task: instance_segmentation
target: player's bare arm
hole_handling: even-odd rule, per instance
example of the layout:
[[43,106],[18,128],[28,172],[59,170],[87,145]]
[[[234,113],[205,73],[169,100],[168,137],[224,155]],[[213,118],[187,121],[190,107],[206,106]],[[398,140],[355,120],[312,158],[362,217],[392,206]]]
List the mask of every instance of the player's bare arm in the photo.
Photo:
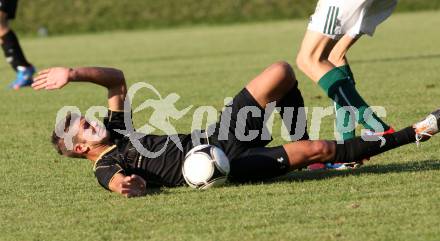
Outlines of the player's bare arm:
[[127,90],[125,79],[123,72],[117,69],[112,68],[98,67],[67,68],[65,67],[55,67],[40,71],[34,79],[32,86],[35,90],[43,90],[41,89],[50,90],[61,89],[70,82],[88,82],[97,84],[107,88],[108,90],[108,104],[110,110],[117,111],[122,111],[124,106],[124,102]]
[[[35,90],[54,90],[62,88],[71,82],[88,82],[100,85],[108,89],[108,105],[110,110],[115,111],[122,111],[124,106],[124,102],[126,94],[126,84],[123,72],[117,69],[112,68],[98,67],[67,68],[65,67],[53,67],[39,72],[34,79],[34,82],[32,86]],[[146,181],[141,177],[136,175],[126,176],[121,173],[117,173],[112,179],[109,185],[109,189],[124,196],[129,197],[141,196],[146,194]],[[86,157],[92,161],[96,161],[96,156],[100,156],[102,150],[106,149],[108,145],[103,145],[87,152]]]

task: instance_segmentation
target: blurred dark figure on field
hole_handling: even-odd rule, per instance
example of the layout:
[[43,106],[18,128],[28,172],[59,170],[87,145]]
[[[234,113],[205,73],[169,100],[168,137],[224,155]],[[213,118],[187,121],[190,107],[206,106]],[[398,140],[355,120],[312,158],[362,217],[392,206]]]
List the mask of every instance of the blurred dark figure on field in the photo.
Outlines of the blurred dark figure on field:
[[16,72],[16,79],[8,86],[11,88],[17,90],[23,87],[30,86],[32,83],[32,77],[35,72],[35,70],[31,63],[28,62],[21,48],[17,37],[14,32],[10,29],[8,24],[9,20],[14,19],[16,11],[18,0],[0,0],[0,43],[7,61],[12,67]]

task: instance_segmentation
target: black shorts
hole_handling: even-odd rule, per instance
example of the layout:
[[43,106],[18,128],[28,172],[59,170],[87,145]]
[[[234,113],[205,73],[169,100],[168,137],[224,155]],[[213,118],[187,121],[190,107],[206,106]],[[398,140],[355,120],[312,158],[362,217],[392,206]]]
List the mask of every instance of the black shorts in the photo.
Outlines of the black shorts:
[[0,11],[5,12],[7,15],[7,19],[13,19],[15,18],[17,6],[18,0],[0,0]]
[[245,88],[233,98],[232,102],[225,105],[225,107],[220,116],[220,120],[215,124],[211,126],[207,130],[211,144],[218,146],[223,150],[230,160],[233,160],[250,148],[263,147],[270,143],[271,139],[271,135],[262,135],[263,131],[267,130],[262,128],[265,126],[264,120],[265,110],[259,106],[258,102],[253,97]]
[[220,121],[207,130],[212,129],[210,137],[210,144],[220,147],[228,157],[231,163],[231,167],[230,180],[240,182],[262,180],[279,176],[289,172],[288,158],[283,146],[266,148],[265,146],[273,140],[265,126],[265,121],[271,114],[266,112],[245,88],[234,97],[232,102],[226,105],[220,117]]
[[[200,144],[210,144],[218,147],[222,149],[230,160],[230,169],[229,181],[236,182],[261,181],[287,174],[291,170],[289,162],[288,156],[283,146],[271,147],[265,147],[273,140],[266,127],[266,120],[268,120],[273,110],[268,110],[269,114],[257,102],[247,89],[243,89],[234,97],[231,103],[227,104],[220,116],[220,121],[210,126],[204,131],[194,131],[192,134],[192,143],[187,149]],[[284,106],[288,106],[303,107],[304,105],[300,91],[296,88],[288,93],[288,103],[280,103]],[[308,139],[307,129],[301,139]],[[296,124],[296,117],[290,117],[295,119],[291,122]],[[209,136],[209,143],[206,136]],[[252,137],[247,139],[242,137]]]

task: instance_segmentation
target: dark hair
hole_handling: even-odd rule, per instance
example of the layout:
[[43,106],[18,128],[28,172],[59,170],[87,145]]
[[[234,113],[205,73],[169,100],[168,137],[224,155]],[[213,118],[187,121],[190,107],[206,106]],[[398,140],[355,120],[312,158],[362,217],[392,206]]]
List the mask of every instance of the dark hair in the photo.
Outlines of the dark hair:
[[[58,133],[64,133],[68,131],[71,126],[75,121],[75,120],[80,118],[80,116],[76,114],[71,114],[73,113],[69,112],[64,119],[61,120],[56,124],[55,129],[52,134],[51,141],[51,142],[56,150],[60,155],[62,155],[75,158],[85,158],[80,154],[76,153],[72,150],[69,150],[66,146],[64,141],[64,137],[57,134]],[[72,139],[73,144],[74,144],[78,143],[78,139],[76,135],[72,137]]]

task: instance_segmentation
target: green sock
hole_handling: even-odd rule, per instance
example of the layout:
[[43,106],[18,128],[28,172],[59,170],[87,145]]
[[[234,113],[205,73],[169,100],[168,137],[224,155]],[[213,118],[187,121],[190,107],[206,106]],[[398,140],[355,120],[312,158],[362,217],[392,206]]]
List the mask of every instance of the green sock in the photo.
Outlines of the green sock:
[[[372,130],[377,130],[380,128],[384,130],[385,131],[389,130],[391,127],[378,117],[374,112],[370,112],[368,116],[369,117],[374,118],[376,123],[371,123],[371,121],[368,121],[364,119],[363,115],[364,115],[366,110],[370,107],[362,98],[358,93],[354,87],[355,83],[355,79],[352,71],[349,65],[348,64],[338,67],[338,68],[342,70],[351,78],[351,82],[352,82],[354,90],[356,91],[357,95],[360,99],[359,103],[364,107],[360,108],[359,107],[360,111],[362,122],[358,122],[360,123],[366,128]],[[368,110],[371,111],[371,109]]]
[[[343,116],[339,115],[336,116],[336,127],[339,134],[342,139],[342,140],[346,140],[351,139],[355,137],[355,128],[356,122],[355,118],[350,118],[350,113],[346,112]],[[342,65],[344,66],[339,66],[338,68],[351,78],[351,83],[355,84],[354,76],[349,65]],[[334,103],[336,111],[343,107],[342,106],[338,104],[338,101],[335,101]],[[346,131],[349,126],[353,130],[351,131]],[[340,120],[342,121],[338,121],[338,116]]]
[[[348,65],[332,69],[321,78],[318,83],[327,94],[335,103],[336,112],[337,111],[344,106],[353,106],[358,110],[358,114],[356,117],[356,121],[361,124],[366,128],[370,130],[380,130],[387,131],[390,127],[386,124],[374,113],[370,112],[365,115],[366,111],[369,110],[369,106],[362,98],[357,91],[354,85],[354,81],[350,76],[351,71]],[[347,111],[345,116],[336,116],[336,126],[338,131],[344,140],[347,138],[352,138],[354,135],[354,122]],[[341,129],[345,130],[349,127],[353,128],[352,132],[340,133]],[[374,119],[374,122],[370,119],[365,119],[365,117]],[[347,73],[341,69],[343,69],[350,72]]]
[[338,68],[349,76],[353,82],[354,84],[355,80],[355,79],[352,71],[349,65],[347,64],[348,65],[339,66]]
[[[336,90],[335,88],[344,82],[348,82],[347,74],[339,68],[334,68],[323,76],[319,81],[318,84],[334,102],[335,109],[336,115],[336,121],[335,125],[336,129],[339,134],[339,139],[346,140],[355,137],[355,131],[353,118],[350,118],[350,112],[344,112],[340,109],[344,106],[348,106],[346,103],[345,105],[341,96],[336,95]],[[342,115],[341,111],[344,113]]]

